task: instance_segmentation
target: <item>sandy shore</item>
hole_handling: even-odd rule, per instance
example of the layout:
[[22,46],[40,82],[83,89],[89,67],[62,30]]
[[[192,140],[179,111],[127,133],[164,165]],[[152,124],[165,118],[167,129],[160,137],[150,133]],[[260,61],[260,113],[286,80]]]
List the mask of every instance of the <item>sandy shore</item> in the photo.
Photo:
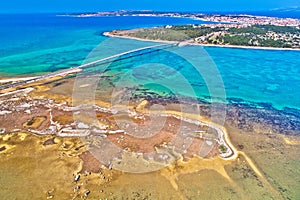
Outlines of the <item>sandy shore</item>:
[[121,36],[112,34],[109,32],[104,32],[103,35],[109,37],[114,37],[126,39],[131,39],[141,41],[150,42],[165,43],[178,43],[178,41],[170,41],[160,40],[156,40],[144,39],[138,38],[127,36]]
[[31,80],[29,79],[37,78],[35,77],[22,77],[18,78],[0,78],[0,83],[5,83],[9,82],[22,81]]
[[[264,50],[278,50],[283,51],[281,50],[288,51],[300,51],[300,49],[290,48],[286,48],[268,47],[250,46],[229,45],[224,45],[206,44],[202,44],[196,43],[192,41],[187,41],[189,42],[182,42],[182,43],[190,45],[195,45],[207,47],[211,47],[228,48],[232,48],[245,49]],[[134,37],[126,36],[122,36],[111,34],[111,32],[104,32],[103,35],[109,37],[115,37],[127,39],[131,39],[141,41],[151,42],[168,43],[177,43],[180,41],[171,41],[159,40],[143,39]]]

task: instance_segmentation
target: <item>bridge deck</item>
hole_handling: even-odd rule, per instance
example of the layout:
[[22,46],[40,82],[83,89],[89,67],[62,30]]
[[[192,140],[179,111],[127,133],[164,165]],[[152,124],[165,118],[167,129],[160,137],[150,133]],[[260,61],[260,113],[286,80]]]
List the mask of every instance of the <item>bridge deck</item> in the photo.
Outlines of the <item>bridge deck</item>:
[[[134,49],[129,51],[124,52],[104,58],[88,63],[75,67],[67,69],[62,70],[44,75],[39,76],[28,80],[24,80],[11,83],[0,86],[0,90],[2,90],[14,87],[25,84],[31,83],[42,80],[59,76],[64,76],[68,74],[75,73],[79,72],[86,68],[93,67],[100,64],[105,64],[103,63],[108,62],[117,61],[119,57],[132,54],[133,53],[141,52],[141,53],[130,57],[133,57],[145,54],[142,51],[154,49],[153,50],[149,52],[150,51],[146,52],[149,53],[173,47],[179,45],[179,43],[172,43],[170,44],[161,44]],[[122,59],[127,59],[125,58],[119,58]]]

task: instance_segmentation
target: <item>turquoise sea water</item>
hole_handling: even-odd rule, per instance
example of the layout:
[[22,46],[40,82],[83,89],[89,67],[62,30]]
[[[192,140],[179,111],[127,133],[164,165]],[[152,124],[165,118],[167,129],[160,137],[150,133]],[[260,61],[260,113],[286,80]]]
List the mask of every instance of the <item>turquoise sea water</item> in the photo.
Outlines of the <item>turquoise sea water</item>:
[[[20,14],[15,15],[3,14],[0,17],[0,73],[3,76],[11,76],[50,72],[69,67],[80,65],[93,49],[106,39],[101,33],[117,29],[130,29],[140,27],[148,27],[172,24],[185,24],[194,22],[194,20],[181,18],[135,17],[92,17],[88,18],[68,17],[57,16],[53,14],[28,14],[24,15]],[[109,55],[109,49],[103,49],[99,57]]]
[[225,85],[227,97],[236,98],[240,98],[246,101],[263,102],[272,104],[275,108],[282,109],[285,107],[300,108],[300,92],[299,88],[300,84],[300,51],[255,50],[242,49],[206,48],[207,51],[213,59],[218,67],[222,76]]
[[[148,27],[173,24],[202,23],[191,19],[151,17],[96,17],[88,18],[62,17],[50,15],[0,15],[0,77],[19,76],[24,76],[45,73],[76,66],[86,62],[128,50],[153,44],[154,43],[120,39],[108,39],[102,35],[103,32],[118,29],[128,29],[140,27]],[[286,107],[300,110],[300,94],[299,90],[300,80],[300,51],[257,50],[210,47],[183,47],[186,54],[202,57],[202,64],[208,59],[212,59],[221,75],[224,85],[228,102],[255,102],[272,106],[280,111]],[[121,70],[128,69],[134,65],[145,65],[144,60],[174,66],[175,71],[179,71],[193,87],[196,94],[200,99],[209,99],[210,94],[206,85],[207,81],[211,81],[215,87],[222,87],[212,80],[208,80],[196,74],[193,68],[188,66],[186,61],[177,56],[167,52],[156,53],[154,58],[153,54],[145,54],[139,59],[121,63],[113,70]],[[143,69],[149,69],[145,76],[155,79],[159,74],[166,75],[157,68],[151,70],[147,64]],[[210,67],[204,64],[199,66],[201,70],[213,77],[216,73],[211,73]],[[180,94],[189,95],[185,88],[173,82]],[[196,54],[194,53],[202,51],[203,55]],[[140,71],[135,71],[137,77]]]

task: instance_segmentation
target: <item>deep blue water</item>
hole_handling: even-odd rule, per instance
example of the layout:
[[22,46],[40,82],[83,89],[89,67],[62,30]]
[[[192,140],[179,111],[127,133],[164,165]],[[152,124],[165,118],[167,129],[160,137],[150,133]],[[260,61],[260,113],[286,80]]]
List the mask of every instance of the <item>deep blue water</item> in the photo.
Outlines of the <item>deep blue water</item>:
[[[300,94],[299,90],[300,80],[300,51],[286,51],[241,49],[206,47],[184,47],[180,50],[188,57],[183,59],[179,52],[166,52],[155,55],[145,55],[138,60],[122,63],[114,70],[122,70],[132,68],[133,64],[144,66],[143,71],[134,71],[137,77],[142,75],[154,80],[156,76],[168,76],[169,80],[180,94],[187,95],[192,95],[185,87],[178,83],[178,76],[170,75],[170,71],[164,71],[157,63],[172,67],[176,71],[192,86],[197,97],[206,100],[219,95],[210,93],[209,87],[225,88],[227,99],[238,99],[245,102],[255,102],[269,104],[278,109],[282,109],[286,107],[300,109]],[[4,77],[11,76],[21,76],[45,73],[76,66],[94,59],[101,58],[128,50],[153,44],[154,43],[114,38],[110,39],[101,35],[103,32],[118,29],[128,29],[142,27],[149,27],[174,24],[200,23],[191,19],[177,18],[147,17],[94,17],[84,18],[55,16],[51,14],[29,14],[25,15],[0,15],[0,76]],[[193,59],[199,64],[198,68],[203,74],[198,75],[190,64]],[[214,79],[219,72],[221,76],[222,84]],[[156,63],[155,68],[148,63]],[[211,66],[211,60],[215,65]]]

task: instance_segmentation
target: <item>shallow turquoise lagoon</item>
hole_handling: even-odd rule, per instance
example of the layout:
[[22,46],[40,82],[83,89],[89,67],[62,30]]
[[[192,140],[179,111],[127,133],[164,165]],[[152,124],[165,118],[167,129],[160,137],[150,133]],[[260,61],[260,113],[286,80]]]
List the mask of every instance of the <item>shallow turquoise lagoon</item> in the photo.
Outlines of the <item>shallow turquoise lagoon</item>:
[[[136,80],[145,83],[145,76],[148,84],[151,79],[155,81],[159,76],[168,77],[169,82],[174,84],[170,87],[177,93],[188,96],[196,95],[200,99],[207,101],[218,98],[219,94],[218,89],[225,89],[227,101],[231,103],[241,102],[248,103],[260,103],[256,105],[268,105],[280,110],[286,107],[300,110],[300,51],[258,50],[191,46],[187,46],[177,50],[166,50],[159,53],[148,54],[112,65],[107,69],[114,73],[120,71],[128,72],[136,67],[143,66],[134,71]],[[51,72],[75,66],[118,53],[136,48],[153,45],[153,42],[144,42],[132,40],[112,38],[112,39],[102,36],[103,32],[118,29],[126,29],[173,24],[202,23],[191,19],[177,18],[141,17],[98,17],[86,18],[62,17],[50,15],[0,15],[0,38],[0,73],[0,77],[19,76],[28,76]],[[177,81],[179,76],[184,77],[185,81],[193,88],[192,93]],[[150,86],[156,90],[165,90],[157,85]],[[200,73],[193,67],[193,60],[198,64],[197,68]],[[216,92],[210,93],[210,87],[217,88]],[[171,66],[172,70],[166,70],[163,66]],[[174,69],[174,74],[169,73]],[[156,63],[154,69],[152,63]]]

